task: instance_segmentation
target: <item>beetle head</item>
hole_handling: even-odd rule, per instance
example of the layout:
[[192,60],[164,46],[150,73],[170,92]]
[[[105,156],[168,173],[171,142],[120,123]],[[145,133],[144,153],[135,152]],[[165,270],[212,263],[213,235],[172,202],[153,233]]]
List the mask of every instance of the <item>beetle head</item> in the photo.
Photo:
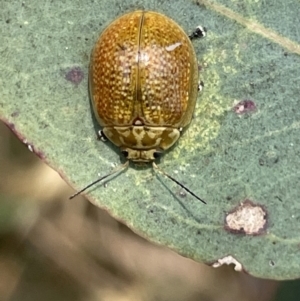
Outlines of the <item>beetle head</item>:
[[163,153],[164,152],[160,149],[154,149],[142,150],[138,150],[126,147],[122,147],[124,148],[121,148],[121,152],[125,158],[133,162],[138,163],[148,163],[153,161],[159,158]]

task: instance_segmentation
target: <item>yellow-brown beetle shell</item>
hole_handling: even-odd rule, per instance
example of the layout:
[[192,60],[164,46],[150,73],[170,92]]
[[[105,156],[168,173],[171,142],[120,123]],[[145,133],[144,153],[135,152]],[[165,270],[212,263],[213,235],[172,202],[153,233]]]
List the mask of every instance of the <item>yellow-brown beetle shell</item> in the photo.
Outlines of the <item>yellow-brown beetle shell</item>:
[[150,11],[134,11],[120,17],[110,24],[100,36],[92,53],[90,67],[90,92],[95,114],[101,126],[106,137],[113,143],[128,153],[128,159],[138,162],[148,162],[154,160],[154,153],[171,147],[180,138],[180,129],[186,126],[190,123],[197,99],[198,79],[198,66],[195,52],[189,38],[185,33],[182,28],[169,18],[159,13]]

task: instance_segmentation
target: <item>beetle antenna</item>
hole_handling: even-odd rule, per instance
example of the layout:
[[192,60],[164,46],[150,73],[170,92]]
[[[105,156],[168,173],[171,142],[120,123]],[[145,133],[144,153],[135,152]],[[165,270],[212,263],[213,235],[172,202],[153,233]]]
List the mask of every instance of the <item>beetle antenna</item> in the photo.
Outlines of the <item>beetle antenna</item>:
[[200,201],[205,204],[206,204],[206,202],[200,198],[189,189],[177,180],[170,175],[168,174],[163,170],[156,165],[154,161],[152,163],[153,168],[157,170],[159,172],[166,176],[177,184],[186,191]]
[[86,186],[82,189],[77,192],[68,198],[71,199],[72,199],[86,190],[92,186],[103,180],[108,177],[116,173],[118,173],[122,171],[129,166],[129,161],[126,161],[125,163],[118,166],[112,170],[112,171],[105,175],[99,178]]

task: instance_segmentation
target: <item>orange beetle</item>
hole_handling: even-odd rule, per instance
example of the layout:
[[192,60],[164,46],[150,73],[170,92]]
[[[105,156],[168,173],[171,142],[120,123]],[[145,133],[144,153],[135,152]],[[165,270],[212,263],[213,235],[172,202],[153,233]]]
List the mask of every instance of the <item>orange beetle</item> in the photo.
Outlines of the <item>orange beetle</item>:
[[122,16],[109,25],[99,37],[92,54],[90,68],[90,92],[95,114],[100,124],[103,128],[103,134],[123,151],[128,159],[137,162],[147,162],[155,160],[157,154],[169,148],[179,139],[181,129],[190,123],[197,99],[198,81],[198,66],[195,52],[190,40],[181,27],[169,18],[159,13],[150,11],[135,11]]
[[125,14],[114,21],[103,31],[96,43],[91,56],[89,76],[90,94],[96,118],[103,129],[101,134],[119,147],[126,158],[127,162],[118,169],[92,183],[77,194],[115,172],[128,166],[128,161],[138,162],[153,162],[153,167],[162,172],[189,192],[196,196],[180,183],[157,167],[154,161],[164,150],[168,149],[179,139],[182,128],[186,127],[191,121],[197,98],[198,84],[198,65],[196,55],[190,39],[179,25],[165,15],[151,11],[136,11]]

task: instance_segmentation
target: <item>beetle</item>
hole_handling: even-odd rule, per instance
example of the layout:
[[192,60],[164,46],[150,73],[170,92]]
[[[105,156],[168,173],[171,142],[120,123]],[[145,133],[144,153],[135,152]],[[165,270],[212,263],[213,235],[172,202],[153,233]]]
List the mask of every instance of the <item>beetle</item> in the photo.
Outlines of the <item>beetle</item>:
[[163,173],[201,201],[204,202],[182,184],[166,173],[156,165],[155,161],[166,150],[173,146],[180,136],[183,129],[188,126],[191,121],[197,99],[198,85],[198,64],[196,54],[190,39],[181,27],[170,18],[158,12],[138,10],[126,14],[118,18],[107,27],[100,36],[92,52],[89,73],[89,87],[94,113],[102,129],[100,134],[103,139],[107,139],[120,148],[121,152],[128,161],[107,175],[97,180],[75,194],[71,198],[110,175],[127,167],[130,160],[135,163],[152,162],[153,168]]

